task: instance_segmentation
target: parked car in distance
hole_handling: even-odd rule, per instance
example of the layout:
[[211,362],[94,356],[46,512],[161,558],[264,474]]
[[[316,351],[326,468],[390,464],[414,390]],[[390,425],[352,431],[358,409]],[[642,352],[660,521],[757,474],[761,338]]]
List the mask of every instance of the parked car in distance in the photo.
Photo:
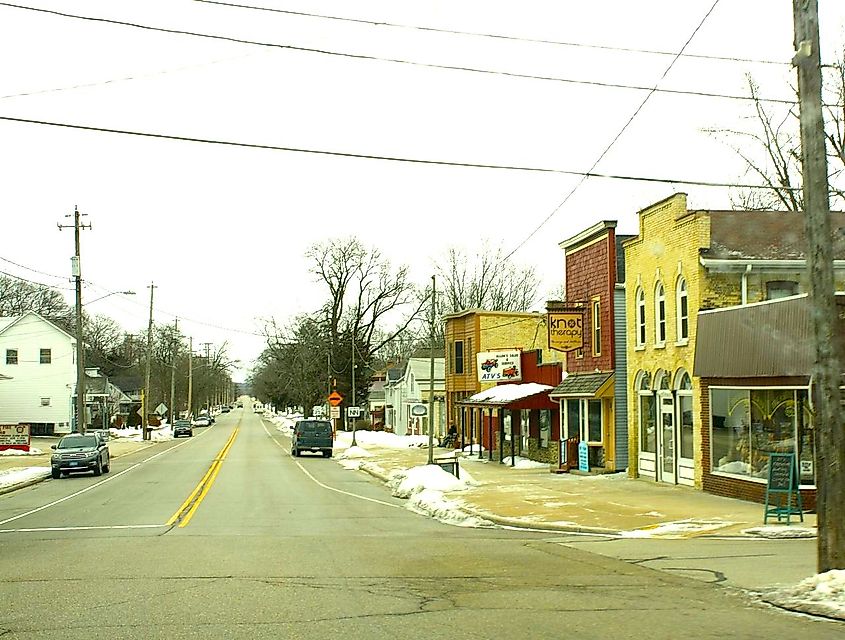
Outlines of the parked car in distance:
[[192,425],[198,427],[202,426],[203,427],[210,426],[211,422],[209,416],[204,415],[200,415],[193,420]]
[[173,437],[176,438],[185,435],[192,437],[193,433],[191,421],[181,419],[177,419],[174,423],[173,428]]
[[317,452],[328,458],[332,457],[333,438],[332,425],[330,421],[320,419],[310,418],[295,422],[291,438],[291,455],[300,456],[303,451]]
[[229,406],[225,405],[220,409],[221,413],[227,413],[231,410]]
[[54,451],[51,457],[51,472],[52,478],[57,479],[70,473],[93,471],[95,476],[99,476],[103,473],[108,473],[110,469],[110,457],[107,443],[96,433],[88,434],[72,434],[62,437],[57,444],[51,447]]

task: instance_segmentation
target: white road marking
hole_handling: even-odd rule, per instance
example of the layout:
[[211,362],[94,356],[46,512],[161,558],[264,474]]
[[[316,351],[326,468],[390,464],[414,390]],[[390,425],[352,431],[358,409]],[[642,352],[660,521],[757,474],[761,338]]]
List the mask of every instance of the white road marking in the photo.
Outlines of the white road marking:
[[56,532],[69,531],[92,530],[110,530],[133,529],[167,528],[167,525],[161,524],[148,524],[144,525],[116,525],[94,526],[79,526],[57,527],[24,528],[14,529],[0,529],[0,533],[35,532]]
[[267,434],[271,437],[271,441],[282,449],[291,458],[300,469],[304,473],[317,485],[328,490],[351,497],[385,506],[404,510],[404,507],[402,506],[363,496],[342,490],[326,485],[318,480],[303,467],[301,463],[294,459],[286,449],[278,442],[270,431],[266,427],[262,419],[261,421],[262,426]]

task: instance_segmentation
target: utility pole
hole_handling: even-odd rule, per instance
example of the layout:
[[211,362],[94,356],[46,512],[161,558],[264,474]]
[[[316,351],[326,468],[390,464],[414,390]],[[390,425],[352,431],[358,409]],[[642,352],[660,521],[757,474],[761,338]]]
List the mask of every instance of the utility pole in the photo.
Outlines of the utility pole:
[[187,419],[191,420],[193,416],[192,407],[192,369],[193,349],[192,336],[189,339],[189,356],[188,379],[187,409]]
[[842,519],[845,509],[845,432],[843,428],[840,386],[842,371],[842,356],[838,348],[838,316],[836,307],[829,202],[829,193],[824,126],[821,103],[821,71],[818,8],[818,0],[793,0],[795,64],[798,74],[805,226],[808,244],[807,263],[809,272],[815,359],[812,380],[815,431],[818,540],[817,545],[817,567],[819,573],[845,568],[845,524]]
[[[85,420],[86,400],[84,356],[84,343],[82,317],[82,287],[80,249],[80,229],[92,229],[92,224],[85,225],[80,222],[80,217],[88,214],[81,214],[75,205],[74,214],[66,214],[65,218],[73,215],[74,221],[72,228],[74,228],[75,253],[72,259],[72,274],[75,280],[75,317],[77,378],[76,383],[76,431],[84,435],[86,428]],[[58,224],[58,229],[71,228],[71,225],[64,225]]]
[[212,343],[206,342],[201,344],[205,351],[205,376],[207,380],[206,389],[206,395],[205,402],[209,415],[211,414],[210,400],[211,394],[211,378],[210,355],[210,348]]
[[432,274],[431,281],[430,346],[430,376],[428,412],[428,428],[429,432],[428,459],[428,464],[433,464],[433,460],[434,418],[434,391],[435,359],[434,355],[435,343],[435,276]]
[[175,403],[175,384],[176,362],[178,339],[178,318],[175,318],[174,325],[174,333],[171,354],[171,373],[170,396],[170,421],[171,428],[175,421],[176,410]]
[[[356,390],[355,367],[356,338],[357,318],[357,313],[356,316],[356,327],[353,327],[351,365],[351,399],[350,406],[358,407],[356,400]],[[357,422],[357,416],[352,416],[353,429],[352,446],[357,446],[356,438]]]
[[149,439],[149,426],[148,422],[149,406],[151,398],[150,388],[151,366],[152,337],[153,321],[153,303],[155,286],[153,282],[148,288],[150,289],[150,299],[149,316],[146,345],[145,387],[145,402],[143,405],[142,428],[142,439],[145,440]]

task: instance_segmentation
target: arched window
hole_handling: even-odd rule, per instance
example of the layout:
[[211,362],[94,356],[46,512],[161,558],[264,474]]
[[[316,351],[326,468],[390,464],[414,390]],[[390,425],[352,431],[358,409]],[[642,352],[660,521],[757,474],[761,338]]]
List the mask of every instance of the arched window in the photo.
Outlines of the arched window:
[[655,341],[656,345],[661,346],[665,344],[666,338],[666,311],[665,290],[663,284],[659,281],[655,288],[654,310],[655,322]]
[[637,376],[635,385],[638,398],[638,410],[640,437],[640,450],[645,453],[655,454],[656,450],[656,406],[655,397],[651,390],[650,385],[651,381],[648,372],[640,371]]
[[636,346],[640,347],[645,345],[646,339],[646,312],[645,295],[642,288],[638,288],[636,294]]
[[688,303],[687,284],[684,277],[679,277],[676,288],[676,332],[678,342],[687,342],[689,338],[689,318]]

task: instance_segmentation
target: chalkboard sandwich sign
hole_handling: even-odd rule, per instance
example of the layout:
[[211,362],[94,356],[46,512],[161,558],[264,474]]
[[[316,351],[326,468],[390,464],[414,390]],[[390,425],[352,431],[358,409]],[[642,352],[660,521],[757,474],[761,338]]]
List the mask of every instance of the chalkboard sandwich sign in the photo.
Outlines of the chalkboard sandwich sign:
[[768,474],[765,499],[764,524],[767,524],[769,517],[775,517],[779,523],[785,520],[786,524],[790,524],[791,516],[797,515],[803,523],[803,513],[801,497],[799,487],[799,478],[796,457],[794,453],[772,453],[769,457]]

